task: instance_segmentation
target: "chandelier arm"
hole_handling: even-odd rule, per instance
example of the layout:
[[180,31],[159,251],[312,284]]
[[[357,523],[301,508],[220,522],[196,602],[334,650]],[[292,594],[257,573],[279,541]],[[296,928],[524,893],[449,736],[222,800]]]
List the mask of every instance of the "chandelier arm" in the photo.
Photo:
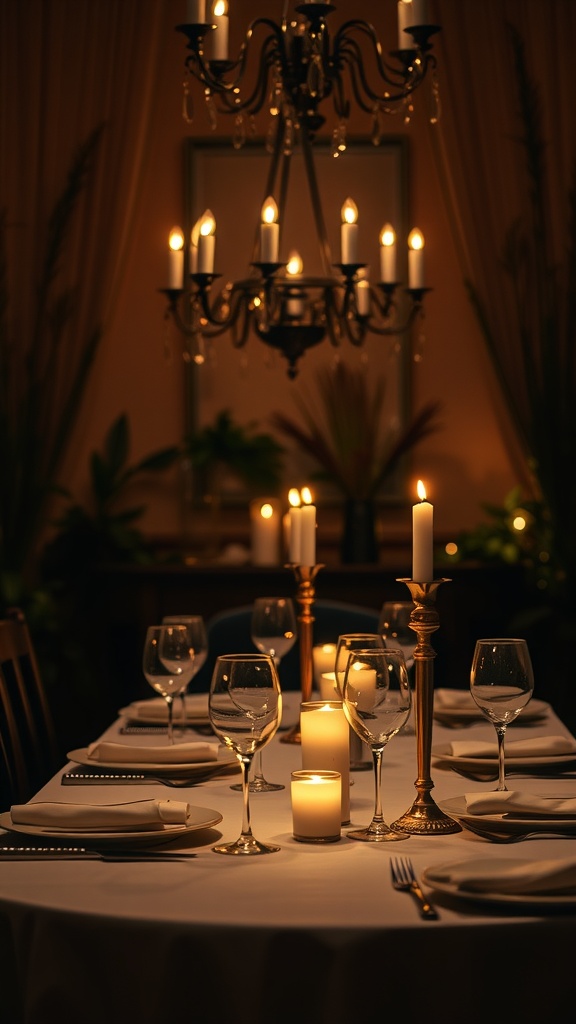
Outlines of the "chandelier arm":
[[[397,68],[384,60],[380,43],[372,26],[365,22],[346,22],[336,34],[334,51],[342,70],[345,65],[351,73],[353,68],[357,72],[365,92],[373,100],[392,102],[404,99],[418,88],[425,76],[429,66],[435,68],[436,62],[433,56],[429,55],[424,56],[415,49],[408,49],[402,52],[410,55],[410,60],[404,63],[404,68]],[[358,41],[351,35],[344,33],[347,28],[354,28],[362,35],[367,36],[372,46],[372,53],[380,79],[397,92],[387,94],[375,92],[369,84],[364,72],[365,62],[364,56]],[[363,110],[369,110],[365,105]]]
[[[422,71],[417,71],[418,65],[415,61],[408,66],[413,70],[396,71],[396,76],[401,82],[387,76],[384,70],[384,63],[379,61],[379,67],[380,77],[396,92],[384,93],[375,92],[370,85],[365,74],[361,48],[355,40],[349,38],[343,51],[344,62],[348,70],[355,97],[362,109],[367,112],[372,112],[375,102],[388,104],[398,102],[404,99],[414,91],[422,82],[427,70],[427,64],[420,64]],[[371,100],[371,106],[367,105],[362,95],[362,91]]]
[[372,318],[368,318],[367,329],[372,333],[382,336],[394,336],[406,332],[423,309],[423,305],[421,299],[417,298],[413,298],[413,304],[404,322],[400,324],[396,323],[383,326],[377,324]]

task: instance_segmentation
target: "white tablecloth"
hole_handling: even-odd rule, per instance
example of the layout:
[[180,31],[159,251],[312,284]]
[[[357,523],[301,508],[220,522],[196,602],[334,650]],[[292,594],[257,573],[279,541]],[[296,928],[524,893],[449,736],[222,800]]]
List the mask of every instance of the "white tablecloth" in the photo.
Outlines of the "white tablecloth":
[[[392,855],[410,855],[418,872],[433,864],[477,855],[551,857],[576,856],[576,839],[530,841],[510,847],[492,846],[466,832],[448,836],[411,837],[402,843],[368,844],[346,838],[325,847],[297,843],[291,833],[290,772],[301,766],[301,747],[280,742],[281,732],[264,751],[265,775],[286,785],[282,792],[251,796],[252,828],[257,838],[278,843],[282,851],[266,857],[236,858],[217,855],[210,849],[216,838],[235,839],[240,832],[242,798],[226,777],[177,791],[159,785],[62,787],[58,775],[38,795],[38,799],[109,802],[172,794],[174,798],[221,811],[224,817],[217,831],[200,834],[196,856],[184,863],[8,862],[0,863],[0,990],[6,1024],[162,1024],[166,1021],[204,1024],[211,1019],[250,1024],[307,1022],[337,1024],[397,1012],[407,1021],[483,1023],[493,1016],[526,1022],[561,1019],[573,988],[573,943],[576,915],[455,903],[438,897],[439,921],[422,921],[411,897],[391,889],[389,862]],[[415,798],[416,748],[414,734],[395,737],[384,754],[383,809],[389,823],[408,809]],[[352,826],[369,824],[373,809],[373,773],[352,772],[351,806]],[[493,787],[494,783],[469,782],[449,771],[432,768],[435,801]],[[523,780],[522,788],[543,794],[576,796],[576,779],[540,779]],[[567,731],[552,712],[546,721],[530,727],[510,726],[513,738]],[[474,724],[461,735],[491,739],[492,726]],[[446,742],[457,734],[435,723],[432,743]],[[295,695],[288,695],[286,715],[293,720]],[[119,739],[117,722],[105,733],[108,739]],[[122,739],[143,744],[142,735]]]

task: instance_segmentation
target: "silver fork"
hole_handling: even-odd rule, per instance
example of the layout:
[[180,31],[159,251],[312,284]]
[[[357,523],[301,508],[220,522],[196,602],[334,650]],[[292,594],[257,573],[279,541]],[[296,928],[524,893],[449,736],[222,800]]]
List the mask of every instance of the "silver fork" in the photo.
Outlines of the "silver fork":
[[438,919],[438,913],[423,893],[414,871],[411,861],[408,857],[399,858],[392,858],[390,862],[393,887],[400,891],[410,892],[418,901],[421,917],[425,919]]

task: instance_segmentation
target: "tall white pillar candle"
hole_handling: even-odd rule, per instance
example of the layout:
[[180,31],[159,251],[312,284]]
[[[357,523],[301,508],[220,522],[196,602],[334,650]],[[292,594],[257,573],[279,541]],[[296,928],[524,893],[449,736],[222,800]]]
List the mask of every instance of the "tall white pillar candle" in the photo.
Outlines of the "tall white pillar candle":
[[300,564],[307,566],[313,566],[316,562],[316,507],[312,504],[304,504],[301,509],[301,541]]
[[422,482],[418,480],[418,494],[421,500],[413,506],[413,556],[412,579],[418,582],[433,582],[433,571],[433,505],[426,500],[426,491]]
[[251,539],[251,545],[252,565],[280,565],[281,523],[281,514],[279,504],[275,499],[268,499],[260,498],[252,501],[250,505]]
[[341,804],[341,821],[344,825],[350,821],[350,791],[349,768],[350,758],[349,725],[344,713],[342,701],[329,701],[325,702],[305,702],[301,704],[300,728],[301,732],[302,769],[310,770],[328,770],[340,772],[342,781]]
[[293,834],[295,839],[305,842],[334,842],[341,838],[341,778],[339,773],[334,771],[296,771],[291,773],[291,795],[293,822]]

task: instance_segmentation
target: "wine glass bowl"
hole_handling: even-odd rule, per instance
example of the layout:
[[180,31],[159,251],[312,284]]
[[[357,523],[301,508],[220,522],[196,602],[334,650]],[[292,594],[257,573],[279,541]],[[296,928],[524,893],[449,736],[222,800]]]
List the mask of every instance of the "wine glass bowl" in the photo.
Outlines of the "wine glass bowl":
[[388,826],[383,816],[381,796],[382,757],[384,748],[403,727],[409,717],[411,706],[411,691],[404,656],[402,650],[369,648],[365,650],[357,649],[349,653],[343,684],[343,706],[346,717],[352,729],[372,749],[375,783],[375,798],[373,818],[368,827],[350,831],[346,834],[353,839],[372,842],[398,841],[409,838],[409,834],[395,831]]
[[384,603],[381,610],[378,630],[385,642],[385,646],[402,650],[409,669],[412,663],[413,655],[417,642],[416,632],[410,627],[410,619],[415,604],[411,601],[390,601]]
[[281,847],[260,842],[253,837],[250,821],[249,792],[249,773],[254,755],[275,735],[281,719],[282,700],[277,670],[273,658],[262,654],[228,654],[219,656],[216,660],[210,687],[209,704],[209,716],[213,730],[224,745],[237,756],[242,770],[243,813],[241,834],[235,842],[222,844],[212,847],[215,852],[233,855],[245,855],[277,852]]
[[[187,627],[191,646],[194,653],[193,667],[189,682],[196,676],[206,661],[208,650],[208,642],[206,629],[203,617],[199,615],[174,615],[163,616],[162,623],[172,625],[183,625]],[[189,685],[180,692],[184,725],[186,721],[186,693]]]
[[[281,660],[295,644],[297,637],[297,622],[292,598],[274,597],[255,598],[251,620],[251,638],[256,648],[262,653],[272,657],[279,672]],[[250,783],[250,791],[260,793],[277,791],[285,788],[283,784],[270,782],[264,777],[261,748],[255,756],[253,777]]]
[[[338,639],[335,660],[335,694],[341,701],[343,697],[343,683],[349,655],[352,650],[373,648],[382,651],[385,647],[385,642],[379,633],[358,633],[341,634]],[[369,770],[372,764],[371,756],[366,757],[362,740],[352,728],[350,734],[350,768],[355,771],[362,770]]]
[[486,719],[495,726],[498,744],[498,780],[497,791],[506,791],[505,774],[505,750],[504,745],[507,726],[514,721],[532,698],[534,687],[533,667],[526,640],[514,638],[496,638],[476,640],[470,676],[470,691],[473,699]]
[[173,698],[185,690],[192,676],[194,657],[186,627],[182,625],[162,625],[148,627],[146,635],[142,662],[143,674],[154,690],[163,696],[167,704],[168,722],[168,743],[174,743],[173,724]]

